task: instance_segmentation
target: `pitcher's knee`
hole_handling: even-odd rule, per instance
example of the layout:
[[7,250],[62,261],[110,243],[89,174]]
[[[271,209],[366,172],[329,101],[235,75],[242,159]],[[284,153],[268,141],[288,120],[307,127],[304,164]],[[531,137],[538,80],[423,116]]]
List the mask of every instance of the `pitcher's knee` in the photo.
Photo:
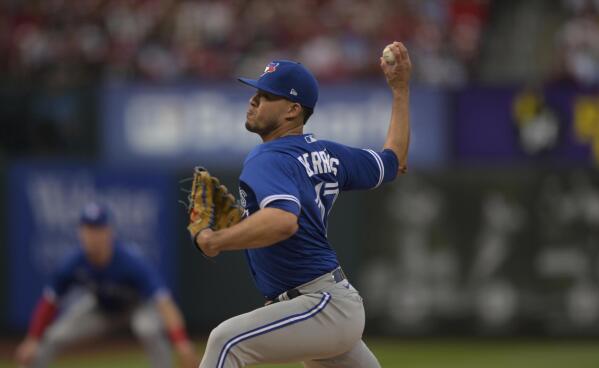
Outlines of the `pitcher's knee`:
[[228,321],[225,321],[211,331],[209,336],[205,354],[210,354],[217,363],[216,366],[220,368],[225,367],[243,367],[248,363],[244,361],[238,345],[241,341],[237,341],[235,330],[230,327]]
[[219,349],[224,347],[234,336],[232,330],[228,329],[225,321],[212,330],[209,336],[208,342],[208,346],[214,347]]

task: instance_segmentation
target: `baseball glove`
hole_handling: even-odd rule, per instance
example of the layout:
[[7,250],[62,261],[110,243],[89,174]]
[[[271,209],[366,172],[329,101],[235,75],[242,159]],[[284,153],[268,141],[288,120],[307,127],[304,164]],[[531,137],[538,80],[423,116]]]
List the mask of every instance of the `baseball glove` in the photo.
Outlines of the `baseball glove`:
[[196,167],[193,174],[191,190],[188,197],[187,209],[189,217],[189,224],[187,228],[195,244],[195,238],[200,231],[209,228],[216,231],[233,225],[239,222],[242,217],[242,212],[233,195],[229,193],[228,189],[215,177],[211,176],[209,172],[203,167]]

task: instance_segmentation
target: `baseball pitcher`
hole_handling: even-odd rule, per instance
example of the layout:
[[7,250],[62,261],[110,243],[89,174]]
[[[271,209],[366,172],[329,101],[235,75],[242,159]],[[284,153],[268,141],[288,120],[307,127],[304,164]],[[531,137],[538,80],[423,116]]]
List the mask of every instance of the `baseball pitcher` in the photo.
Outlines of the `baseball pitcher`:
[[381,184],[394,180],[399,173],[405,173],[410,134],[409,113],[409,83],[411,64],[407,50],[402,43],[394,42],[379,62],[393,96],[390,123],[383,151],[354,148],[304,134],[303,128],[314,109],[318,98],[318,84],[312,74],[300,63],[282,60],[270,62],[258,80],[239,78],[241,82],[258,89],[249,102],[246,129],[261,136],[263,142],[252,150],[245,160],[239,182],[241,209],[237,208],[232,197],[221,184],[204,169],[196,169],[190,199],[190,223],[188,227],[196,246],[205,256],[214,257],[223,251],[244,249],[256,285],[267,301],[265,306],[223,322],[211,332],[200,368],[240,367],[262,363],[302,362],[307,367],[380,367],[378,361],[362,340],[365,318],[362,298],[347,279],[327,238],[328,216],[341,191],[378,188]]

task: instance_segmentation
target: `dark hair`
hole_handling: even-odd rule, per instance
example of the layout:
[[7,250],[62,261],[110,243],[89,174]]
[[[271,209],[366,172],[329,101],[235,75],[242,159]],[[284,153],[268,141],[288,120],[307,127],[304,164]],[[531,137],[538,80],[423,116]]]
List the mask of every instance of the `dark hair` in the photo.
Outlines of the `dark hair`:
[[303,110],[303,120],[304,118],[303,124],[305,125],[306,123],[313,113],[314,110],[311,108],[304,106],[302,106]]

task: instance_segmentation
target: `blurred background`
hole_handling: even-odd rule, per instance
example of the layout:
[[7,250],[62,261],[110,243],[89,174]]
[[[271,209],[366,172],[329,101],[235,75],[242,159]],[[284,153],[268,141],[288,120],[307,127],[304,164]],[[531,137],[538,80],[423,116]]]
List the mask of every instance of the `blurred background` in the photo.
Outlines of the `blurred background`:
[[[2,365],[10,359],[10,347],[21,338],[44,281],[66,252],[76,246],[76,224],[81,205],[95,197],[112,207],[120,236],[147,256],[163,273],[185,313],[191,333],[201,341],[221,320],[262,305],[241,253],[223,254],[215,264],[205,261],[187,242],[185,210],[178,205],[180,180],[189,175],[194,164],[206,166],[235,192],[243,157],[260,140],[244,130],[245,112],[252,91],[235,83],[235,76],[257,77],[271,59],[295,59],[305,64],[319,77],[321,97],[306,130],[321,138],[361,147],[381,148],[390,116],[390,95],[380,71],[378,58],[385,45],[396,39],[406,43],[414,66],[411,97],[412,139],[408,175],[374,192],[345,194],[335,208],[328,235],[348,275],[364,296],[368,319],[366,333],[386,366],[434,367],[417,359],[430,359],[430,352],[445,349],[461,357],[461,368],[475,339],[500,340],[499,347],[474,347],[487,368],[496,357],[517,354],[532,359],[501,361],[497,367],[599,367],[599,279],[599,0],[299,0],[295,1],[239,0],[210,1],[174,0],[0,0],[0,330]],[[520,352],[524,338],[537,355]],[[445,367],[453,367],[451,356],[438,353]]]

